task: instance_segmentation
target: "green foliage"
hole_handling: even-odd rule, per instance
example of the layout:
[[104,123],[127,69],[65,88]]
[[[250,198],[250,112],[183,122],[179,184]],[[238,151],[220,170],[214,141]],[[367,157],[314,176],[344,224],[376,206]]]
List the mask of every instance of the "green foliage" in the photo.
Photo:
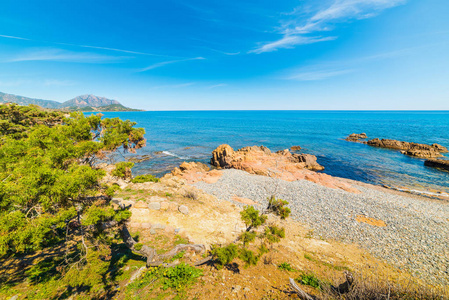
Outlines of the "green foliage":
[[259,255],[255,255],[253,251],[243,248],[242,247],[239,251],[239,257],[245,264],[245,266],[246,268],[252,265],[257,265],[258,262],[260,257]]
[[280,264],[279,263],[278,267],[280,270],[291,271],[295,271],[295,270],[289,263],[285,262],[284,262]]
[[150,174],[145,174],[147,175],[139,175],[135,177],[132,179],[132,183],[136,183],[153,182],[159,182],[160,180],[160,179]]
[[155,267],[151,268],[138,280],[129,285],[127,289],[140,289],[145,287],[149,285],[160,284],[162,289],[165,290],[172,288],[178,291],[183,291],[194,283],[198,277],[202,276],[202,270],[191,266],[184,263],[182,263],[174,267],[169,268],[159,267]]
[[120,186],[116,185],[118,184],[114,184],[112,185],[107,187],[105,191],[105,193],[108,197],[112,198],[115,194],[116,191],[120,191],[121,190]]
[[239,213],[241,214],[241,218],[244,222],[248,229],[255,228],[256,228],[265,223],[267,218],[265,215],[260,215],[259,211],[257,210],[252,206],[247,206]]
[[240,237],[240,241],[241,239],[244,245],[245,246],[249,244],[249,243],[254,241],[257,235],[256,233],[251,231],[252,232],[245,231],[247,232],[242,233]]
[[296,281],[304,285],[307,285],[317,289],[321,289],[321,285],[319,279],[313,274],[303,274],[296,278]]
[[280,199],[276,199],[273,195],[269,200],[268,208],[267,209],[277,215],[280,216],[281,219],[285,219],[290,215],[291,211],[288,207],[284,207],[289,204],[287,201]]
[[214,248],[211,252],[211,253],[215,260],[217,269],[220,269],[232,262],[239,255],[239,251],[238,246],[234,244],[231,244],[225,247],[220,247]]
[[132,176],[131,170],[134,165],[134,163],[130,162],[120,162],[115,164],[115,169],[110,173],[114,176],[124,179],[131,178]]
[[137,243],[134,245],[134,249],[137,251],[140,251],[142,249],[143,245],[142,243]]
[[12,104],[10,105],[0,105],[0,138],[3,136],[8,136],[15,139],[19,139],[25,137],[28,130],[33,126],[40,124],[51,126],[62,123],[65,115],[61,112],[42,110],[37,105],[21,106]]
[[[93,115],[86,117],[81,113],[72,113],[69,118],[60,113],[48,112],[34,106],[22,107],[11,105],[0,105],[0,255],[14,255],[36,251],[66,240],[66,232],[70,231],[69,238],[76,237],[74,241],[78,247],[69,247],[72,258],[59,264],[57,271],[62,277],[60,286],[88,290],[94,294],[104,288],[111,255],[110,244],[115,228],[111,228],[105,233],[101,223],[114,220],[120,222],[130,217],[130,211],[114,211],[104,199],[104,188],[99,183],[105,172],[94,167],[96,159],[103,159],[108,152],[120,150],[133,152],[145,144],[144,129],[134,128],[135,123],[118,119],[102,119],[102,115]],[[45,274],[52,274],[56,270],[50,261],[44,259],[47,252],[43,252],[44,260],[32,268],[27,274],[32,281],[41,285]],[[76,222],[80,213],[80,223]]]
[[128,210],[119,210],[121,211],[117,211],[113,217],[113,221],[114,220],[118,222],[121,222],[130,218],[132,213]]
[[269,252],[269,250],[263,242],[259,247],[258,249],[260,257],[261,256]]
[[280,228],[274,225],[273,225],[265,228],[265,233],[264,235],[268,242],[272,243],[276,243],[280,241],[280,239],[285,237],[285,230],[284,228]]

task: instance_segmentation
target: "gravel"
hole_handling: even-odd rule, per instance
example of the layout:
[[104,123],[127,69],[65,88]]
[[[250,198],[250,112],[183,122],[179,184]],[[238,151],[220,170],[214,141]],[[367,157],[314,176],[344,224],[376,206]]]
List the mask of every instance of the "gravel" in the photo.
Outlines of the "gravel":
[[[305,224],[311,228],[315,236],[352,243],[356,243],[365,248],[375,256],[384,260],[401,269],[404,268],[429,283],[445,285],[449,285],[449,203],[425,200],[368,188],[363,186],[356,186],[363,193],[357,194],[329,188],[304,180],[289,182],[263,176],[254,175],[238,170],[224,170],[223,175],[216,183],[210,184],[201,181],[193,185],[220,199],[230,201],[242,207],[242,204],[232,200],[233,196],[248,198],[257,202],[264,207],[268,204],[267,198],[271,195],[289,201],[289,206],[292,211],[291,217]],[[358,214],[384,221],[387,227],[378,227],[355,221]]]

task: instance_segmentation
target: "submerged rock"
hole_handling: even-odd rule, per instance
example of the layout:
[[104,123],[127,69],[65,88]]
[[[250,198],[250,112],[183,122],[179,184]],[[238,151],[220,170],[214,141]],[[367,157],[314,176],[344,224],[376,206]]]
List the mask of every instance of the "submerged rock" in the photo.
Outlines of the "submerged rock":
[[449,160],[435,159],[429,159],[424,162],[424,164],[425,166],[432,167],[449,171]]

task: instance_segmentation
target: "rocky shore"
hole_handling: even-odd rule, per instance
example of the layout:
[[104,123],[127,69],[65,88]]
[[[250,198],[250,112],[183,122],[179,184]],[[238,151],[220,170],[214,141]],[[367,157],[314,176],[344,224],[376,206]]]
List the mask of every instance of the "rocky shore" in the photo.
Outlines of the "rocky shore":
[[449,284],[449,253],[447,247],[449,232],[449,202],[431,200],[364,184],[332,177],[328,181],[344,183],[349,189],[340,188],[309,179],[305,176],[284,175],[292,170],[294,175],[302,172],[320,174],[304,168],[304,164],[297,165],[299,160],[284,152],[273,153],[264,147],[249,147],[236,151],[226,145],[222,145],[213,152],[212,163],[224,169],[211,171],[206,165],[195,163],[186,163],[170,175],[186,180],[188,184],[220,199],[228,201],[238,206],[251,205],[261,208],[266,206],[271,195],[287,200],[292,211],[293,219],[302,223],[309,227],[311,236],[357,244],[361,246],[377,257],[400,269],[405,269],[427,282],[443,285]]

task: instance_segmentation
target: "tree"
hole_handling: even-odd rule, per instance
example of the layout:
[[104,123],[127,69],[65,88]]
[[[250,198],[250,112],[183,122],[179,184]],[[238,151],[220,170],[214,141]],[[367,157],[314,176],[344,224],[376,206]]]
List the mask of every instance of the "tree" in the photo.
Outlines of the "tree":
[[[110,256],[105,230],[118,230],[130,215],[128,211],[121,210],[115,211],[109,204],[109,197],[105,195],[106,186],[100,185],[99,181],[105,174],[103,170],[94,167],[96,160],[113,151],[133,151],[145,145],[144,128],[133,128],[136,123],[117,119],[103,119],[100,114],[86,117],[81,113],[73,113],[69,116],[59,113],[41,110],[35,106],[23,107],[12,105],[0,105],[0,257],[33,252],[55,244],[66,239],[68,230],[72,228],[73,241],[79,245],[74,252],[66,257],[66,269],[62,268],[61,272],[69,275],[76,269],[87,273],[90,265],[96,265],[101,278],[101,262],[107,261]],[[90,276],[67,276],[67,285],[85,285]],[[104,224],[116,224],[109,228]],[[96,277],[95,283],[102,282]]]

